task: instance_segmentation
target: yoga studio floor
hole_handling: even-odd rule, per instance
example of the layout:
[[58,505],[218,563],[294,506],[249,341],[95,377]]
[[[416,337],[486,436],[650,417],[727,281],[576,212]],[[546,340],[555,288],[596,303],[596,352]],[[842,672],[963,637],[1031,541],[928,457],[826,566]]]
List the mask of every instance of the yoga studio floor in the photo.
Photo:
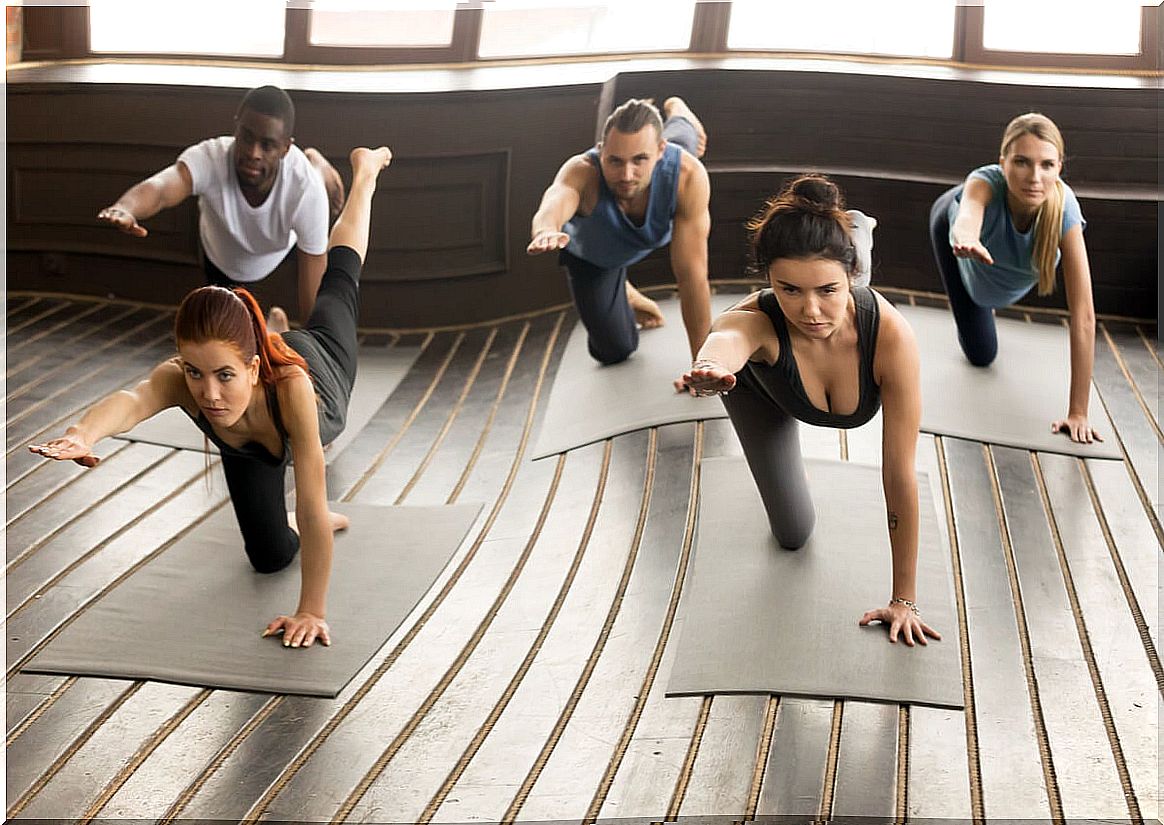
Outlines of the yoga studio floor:
[[[367,505],[483,503],[484,514],[417,608],[334,700],[204,689],[162,683],[27,674],[20,667],[75,616],[160,550],[198,526],[225,495],[216,456],[111,440],[99,451],[107,460],[93,470],[38,460],[25,445],[59,432],[88,403],[143,376],[169,352],[170,310],[107,302],[12,293],[7,304],[7,815],[42,820],[416,822],[741,820],[776,815],[894,819],[1155,819],[1158,815],[1158,567],[1161,551],[1158,468],[1160,363],[1155,327],[1102,318],[1097,335],[1095,379],[1123,460],[1084,460],[923,434],[918,461],[939,487],[938,517],[954,575],[965,711],[776,695],[664,698],[678,631],[675,619],[691,555],[701,461],[739,450],[726,421],[671,425],[638,432],[534,462],[528,457],[573,317],[563,310],[466,330],[368,335],[365,346],[424,346],[409,374],[329,468],[330,497]],[[805,454],[841,460],[877,462],[879,433],[803,429]],[[1059,315],[1031,311],[1032,322],[1063,323]],[[884,290],[894,301],[941,302]],[[203,632],[203,615],[189,615],[190,634]]]

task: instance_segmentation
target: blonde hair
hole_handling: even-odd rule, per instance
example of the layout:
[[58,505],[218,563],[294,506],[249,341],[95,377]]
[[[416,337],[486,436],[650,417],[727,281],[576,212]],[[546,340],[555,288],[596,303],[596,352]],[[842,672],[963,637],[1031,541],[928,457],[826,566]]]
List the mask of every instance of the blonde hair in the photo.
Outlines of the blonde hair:
[[[1031,258],[1038,275],[1038,294],[1044,296],[1054,291],[1056,259],[1061,239],[1065,193],[1063,181],[1057,178],[1054,185],[1036,214],[1034,225],[1034,238]],[[1045,115],[1032,112],[1014,118],[1005,129],[1000,148],[1000,157],[1005,157],[1016,140],[1025,135],[1029,134],[1056,147],[1061,163],[1065,154],[1065,145],[1058,127]]]

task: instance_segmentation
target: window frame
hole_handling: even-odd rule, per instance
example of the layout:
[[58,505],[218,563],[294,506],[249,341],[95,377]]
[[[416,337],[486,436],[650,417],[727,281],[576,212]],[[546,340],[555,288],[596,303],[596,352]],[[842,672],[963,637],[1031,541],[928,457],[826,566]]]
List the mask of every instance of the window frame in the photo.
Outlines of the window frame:
[[[457,64],[469,67],[554,59],[564,62],[638,56],[638,52],[535,57],[530,55],[482,58],[478,56],[484,10],[481,0],[460,0],[455,7],[452,40],[448,46],[422,47],[363,47],[318,45],[310,42],[310,8],[288,7],[286,12],[283,56],[264,56],[91,52],[89,38],[89,10],[87,6],[22,6],[22,61],[84,59],[207,60],[256,64],[329,66]],[[1162,62],[1159,29],[1164,17],[1160,6],[1141,6],[1140,53],[1133,55],[1016,52],[988,49],[983,46],[984,8],[980,5],[955,7],[954,40],[951,59],[906,57],[899,59],[939,66],[985,68],[1002,70],[1065,69],[1110,73],[1159,74]],[[806,51],[731,49],[726,45],[732,4],[723,0],[697,0],[688,49],[664,52],[674,57],[802,54]],[[819,58],[894,60],[892,55],[864,53],[811,52]]]

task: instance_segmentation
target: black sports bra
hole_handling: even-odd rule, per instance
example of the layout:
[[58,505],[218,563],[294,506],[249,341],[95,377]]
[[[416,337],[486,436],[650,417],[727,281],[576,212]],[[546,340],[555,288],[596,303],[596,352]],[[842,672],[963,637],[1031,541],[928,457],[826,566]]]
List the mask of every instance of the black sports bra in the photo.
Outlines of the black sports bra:
[[779,354],[775,365],[750,360],[737,374],[737,380],[796,419],[812,425],[847,429],[857,427],[869,421],[881,407],[880,389],[874,378],[873,364],[879,327],[880,313],[876,295],[870,287],[853,287],[851,291],[855,302],[859,357],[859,400],[856,410],[847,416],[819,409],[808,398],[794,357],[786,319],[771,288],[760,291],[758,306],[770,319],[779,341]]

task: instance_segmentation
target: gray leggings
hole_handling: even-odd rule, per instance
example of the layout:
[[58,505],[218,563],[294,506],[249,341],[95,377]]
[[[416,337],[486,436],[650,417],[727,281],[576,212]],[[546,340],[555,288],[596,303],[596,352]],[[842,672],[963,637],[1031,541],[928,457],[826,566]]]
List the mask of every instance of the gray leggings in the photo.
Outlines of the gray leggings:
[[798,421],[770,402],[763,399],[745,384],[740,383],[722,399],[739,440],[768,516],[772,533],[782,547],[796,550],[809,540],[815,523],[815,511],[808,485],[798,435]]

